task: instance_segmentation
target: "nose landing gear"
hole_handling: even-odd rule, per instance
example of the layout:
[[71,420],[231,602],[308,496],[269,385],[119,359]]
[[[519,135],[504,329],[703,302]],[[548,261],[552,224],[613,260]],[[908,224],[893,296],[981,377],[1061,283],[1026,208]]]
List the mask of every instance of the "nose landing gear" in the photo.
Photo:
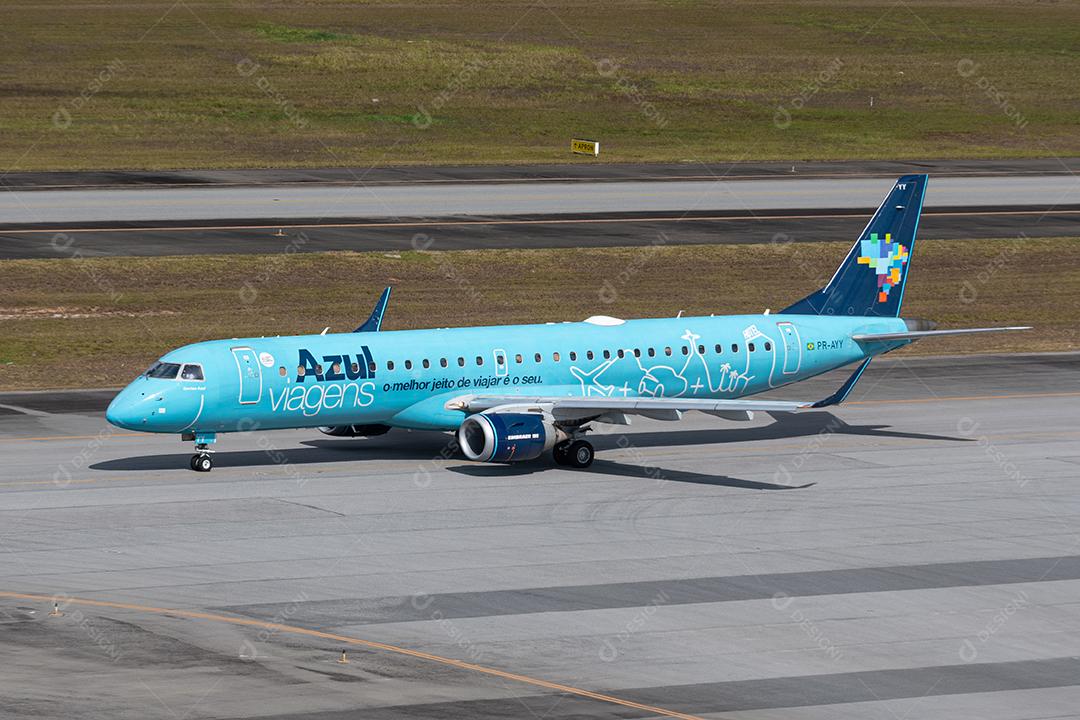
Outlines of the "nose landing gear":
[[210,449],[210,445],[216,442],[216,433],[209,433],[190,432],[182,434],[182,441],[194,441],[195,445],[196,454],[191,457],[190,462],[190,468],[195,471],[200,472],[208,472],[213,468],[212,449]]
[[200,472],[208,472],[213,468],[212,456],[206,453],[198,453],[200,454],[193,455],[190,462],[191,469]]

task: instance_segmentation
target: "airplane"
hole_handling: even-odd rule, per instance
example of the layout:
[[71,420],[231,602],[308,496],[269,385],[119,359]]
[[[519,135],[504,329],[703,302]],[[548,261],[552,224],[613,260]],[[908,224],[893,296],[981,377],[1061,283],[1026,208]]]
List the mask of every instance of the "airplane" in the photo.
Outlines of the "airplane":
[[[391,331],[380,330],[392,289],[386,287],[369,318],[351,333],[233,339],[194,343],[167,353],[117,395],[106,410],[107,422],[128,430],[177,434],[196,445],[190,468],[204,473],[213,467],[212,446],[220,433],[313,427],[335,437],[375,436],[396,428],[453,431],[464,457],[479,462],[507,463],[532,460],[551,450],[556,464],[583,469],[593,463],[594,449],[585,437],[595,423],[629,424],[632,416],[673,421],[694,410],[728,420],[749,420],[754,412],[787,413],[839,405],[847,397],[873,358],[921,339],[946,335],[1031,329],[1027,327],[938,329],[932,321],[900,317],[928,175],[900,176],[827,284],[778,313],[623,320],[598,314],[581,322]],[[802,402],[751,397],[854,363],[854,370],[841,387],[824,399]]]

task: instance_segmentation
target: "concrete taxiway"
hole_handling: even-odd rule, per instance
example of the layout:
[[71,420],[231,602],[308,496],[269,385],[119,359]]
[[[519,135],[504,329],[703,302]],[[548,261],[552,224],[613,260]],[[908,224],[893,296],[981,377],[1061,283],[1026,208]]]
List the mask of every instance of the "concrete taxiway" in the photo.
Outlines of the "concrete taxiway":
[[[394,432],[381,438],[346,440],[293,431],[223,437],[213,473],[196,475],[185,467],[191,450],[174,438],[116,432],[101,417],[110,392],[0,394],[0,699],[1,717],[550,718],[726,717],[745,718],[975,717],[996,720],[1077,716],[1080,705],[1080,437],[1075,408],[1080,395],[1080,354],[875,361],[847,404],[835,409],[737,424],[691,415],[680,425],[646,421],[595,436],[599,459],[587,472],[557,468],[547,461],[507,467],[470,464],[453,455],[443,434]],[[786,390],[785,397],[822,397],[842,382],[841,371]]]

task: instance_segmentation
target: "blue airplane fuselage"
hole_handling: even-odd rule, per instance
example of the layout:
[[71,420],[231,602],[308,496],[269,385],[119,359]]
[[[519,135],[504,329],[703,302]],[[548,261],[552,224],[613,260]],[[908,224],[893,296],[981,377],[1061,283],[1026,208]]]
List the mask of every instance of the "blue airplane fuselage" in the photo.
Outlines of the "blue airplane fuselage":
[[850,339],[853,334],[904,331],[903,318],[765,314],[669,318],[620,321],[590,319],[584,322],[252,338],[202,342],[175,349],[161,358],[162,363],[199,364],[203,379],[139,377],[116,396],[107,413],[111,423],[128,429],[164,433],[212,433],[273,429],[376,424],[415,429],[455,430],[467,413],[444,407],[449,399],[470,394],[595,397],[739,398],[790,384],[907,344],[906,340],[861,344]]

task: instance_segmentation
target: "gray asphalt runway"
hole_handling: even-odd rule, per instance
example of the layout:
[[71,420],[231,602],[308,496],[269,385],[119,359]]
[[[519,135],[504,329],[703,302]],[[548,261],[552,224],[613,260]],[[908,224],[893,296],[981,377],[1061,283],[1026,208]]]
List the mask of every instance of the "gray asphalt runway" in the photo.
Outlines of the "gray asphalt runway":
[[[876,209],[896,178],[813,179],[628,181],[619,183],[583,181],[579,182],[374,186],[158,188],[33,191],[11,190],[0,194],[0,226],[47,224],[70,231],[83,223],[148,223],[277,218],[374,218],[584,214],[623,212],[749,211],[760,212],[797,208]],[[969,207],[1080,205],[1080,179],[1069,174],[1028,177],[946,177],[930,181],[926,207],[958,206]]]
[[[175,438],[114,432],[100,417],[109,391],[0,394],[0,653],[0,717],[169,718],[599,718],[696,717],[821,719],[882,717],[1010,719],[1080,717],[1080,449],[1075,407],[1080,394],[1080,354],[875,361],[849,403],[833,410],[737,424],[692,415],[680,425],[648,421],[594,437],[599,453],[594,467],[581,473],[541,463],[507,467],[473,465],[449,454],[444,434],[396,432],[369,440],[337,440],[307,431],[224,437],[212,474],[187,471],[188,449]],[[820,398],[843,380],[835,373],[787,390],[785,397]]]
[[[831,210],[816,215],[802,210],[762,214],[739,213],[617,214],[579,216],[475,217],[458,221],[346,219],[324,224],[293,220],[207,229],[174,223],[148,228],[138,226],[58,233],[52,230],[0,231],[0,259],[183,255],[217,253],[239,254],[344,250],[354,251],[445,250],[499,248],[609,247],[650,245],[661,239],[667,245],[789,242],[852,241],[865,225],[873,210]],[[932,209],[924,213],[920,229],[921,237],[951,239],[1080,236],[1080,206],[1063,206],[1052,209]]]

